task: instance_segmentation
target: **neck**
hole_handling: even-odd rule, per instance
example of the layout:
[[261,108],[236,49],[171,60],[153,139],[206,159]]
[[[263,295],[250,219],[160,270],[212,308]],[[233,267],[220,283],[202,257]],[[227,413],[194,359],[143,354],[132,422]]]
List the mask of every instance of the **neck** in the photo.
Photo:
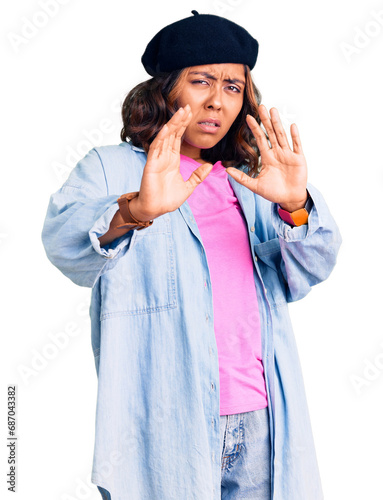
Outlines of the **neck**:
[[183,141],[180,148],[180,153],[196,161],[200,161],[198,162],[203,163],[205,162],[201,159],[201,149],[197,147],[187,143],[186,141]]

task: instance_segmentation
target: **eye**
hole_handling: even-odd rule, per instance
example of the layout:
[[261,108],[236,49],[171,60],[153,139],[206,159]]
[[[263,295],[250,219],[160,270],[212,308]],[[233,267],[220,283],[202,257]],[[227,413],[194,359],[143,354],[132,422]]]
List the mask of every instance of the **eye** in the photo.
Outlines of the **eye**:
[[[233,85],[229,85],[227,88],[231,89],[235,93],[241,93],[241,89]],[[205,80],[194,80],[190,83],[194,84],[198,84],[199,83],[209,85],[209,83]]]
[[206,80],[196,80],[192,81],[193,85],[195,83],[207,83]]
[[241,91],[238,87],[232,85],[227,88],[233,89],[238,93],[242,92]]

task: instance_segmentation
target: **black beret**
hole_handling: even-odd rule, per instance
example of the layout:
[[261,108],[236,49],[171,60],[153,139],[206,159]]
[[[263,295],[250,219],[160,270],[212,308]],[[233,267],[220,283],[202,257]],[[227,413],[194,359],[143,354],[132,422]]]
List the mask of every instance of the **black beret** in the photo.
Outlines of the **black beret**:
[[258,41],[251,36],[244,28],[231,21],[219,16],[207,14],[200,14],[193,9],[193,16],[178,21],[166,26],[157,33],[148,44],[142,57],[141,61],[146,71],[152,76],[157,74],[199,65],[225,63],[239,63],[248,65],[252,70],[255,65],[258,53]]

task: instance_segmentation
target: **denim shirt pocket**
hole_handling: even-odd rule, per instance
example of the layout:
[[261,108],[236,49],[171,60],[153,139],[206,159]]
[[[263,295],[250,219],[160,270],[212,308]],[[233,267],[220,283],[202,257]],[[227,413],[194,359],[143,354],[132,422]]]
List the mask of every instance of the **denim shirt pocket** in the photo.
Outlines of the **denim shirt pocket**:
[[287,284],[283,277],[280,266],[282,256],[278,237],[277,237],[265,242],[254,245],[254,251],[258,258],[258,263],[261,274],[267,290],[267,297],[272,308],[278,306],[286,303]]
[[137,230],[130,250],[121,258],[116,266],[101,277],[101,304],[100,319],[103,320],[118,316],[135,315],[155,313],[177,307],[176,282],[176,268],[174,246],[169,216],[158,217],[151,226],[142,230]]

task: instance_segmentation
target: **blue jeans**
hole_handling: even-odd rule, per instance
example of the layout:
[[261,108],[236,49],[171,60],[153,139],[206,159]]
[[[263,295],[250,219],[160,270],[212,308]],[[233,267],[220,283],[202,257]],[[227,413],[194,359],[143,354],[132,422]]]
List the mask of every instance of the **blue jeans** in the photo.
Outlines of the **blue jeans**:
[[102,497],[102,500],[111,500],[111,496],[108,490],[105,489],[97,485],[97,487]]
[[[220,416],[220,432],[222,453],[221,468],[221,499],[230,500],[270,500],[271,496],[270,475],[270,440],[268,414],[268,408],[237,414]],[[97,485],[103,500],[111,500],[110,492]]]
[[221,472],[221,498],[227,500],[271,500],[271,481],[270,456],[271,450],[268,415],[268,407],[263,409],[242,413],[220,416],[220,432],[222,447]]

